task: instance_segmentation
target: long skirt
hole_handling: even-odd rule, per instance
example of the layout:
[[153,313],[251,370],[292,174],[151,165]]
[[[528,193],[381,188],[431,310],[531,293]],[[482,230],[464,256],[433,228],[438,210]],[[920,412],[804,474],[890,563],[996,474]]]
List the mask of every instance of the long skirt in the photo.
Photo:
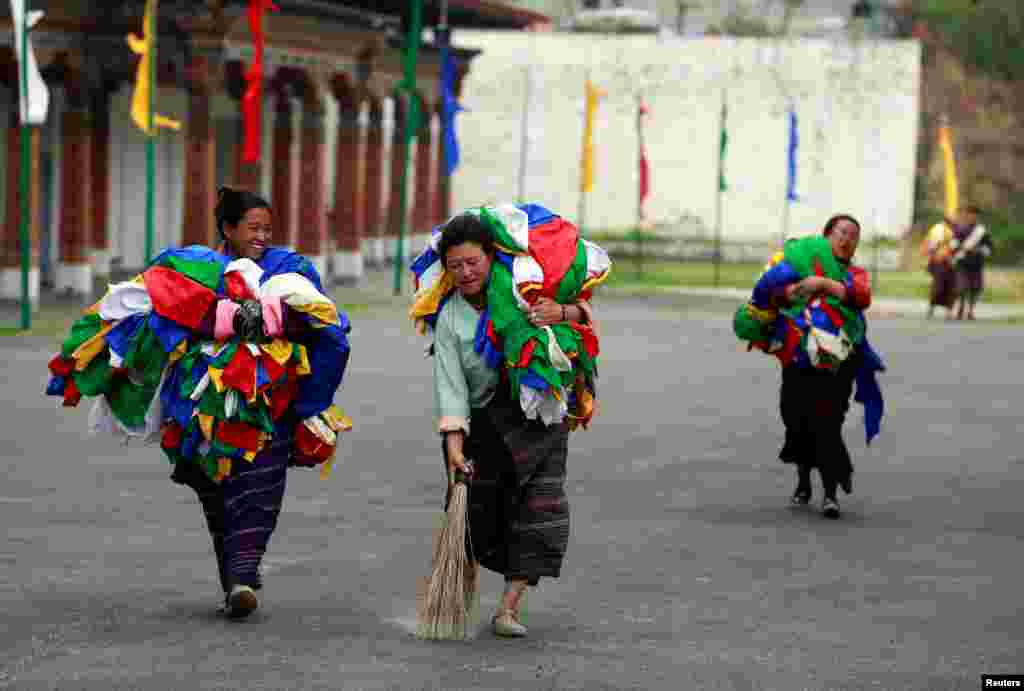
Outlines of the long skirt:
[[944,307],[951,310],[955,302],[957,295],[957,287],[956,272],[947,263],[939,262],[929,264],[928,270],[932,277],[932,283],[930,293],[930,305]]
[[790,366],[783,369],[780,403],[781,416],[785,426],[785,441],[780,453],[780,461],[798,465],[804,472],[815,467],[819,470],[826,494],[833,495],[837,486],[849,487],[853,469],[851,458],[842,435],[842,428],[849,405],[856,373],[863,356],[859,352],[853,354],[835,373],[809,368]]
[[956,283],[960,294],[964,296],[968,304],[972,305],[976,304],[984,289],[983,271],[981,269],[975,270],[967,270],[961,269],[956,272]]
[[284,496],[290,449],[290,443],[271,444],[250,463],[243,461],[235,462],[231,475],[217,485],[194,463],[178,463],[172,476],[173,481],[190,487],[196,492],[204,512],[217,560],[221,585],[226,595],[234,585],[244,585],[257,589],[261,588],[260,564],[278,520]]
[[475,465],[475,474],[469,492],[469,545],[473,557],[485,568],[505,576],[506,580],[524,580],[535,586],[541,577],[557,578],[560,574],[569,536],[569,504],[565,491],[568,427],[566,423],[548,426],[539,421],[527,421],[518,402],[511,399],[504,387],[500,387],[495,399],[484,408],[473,411],[464,453]]

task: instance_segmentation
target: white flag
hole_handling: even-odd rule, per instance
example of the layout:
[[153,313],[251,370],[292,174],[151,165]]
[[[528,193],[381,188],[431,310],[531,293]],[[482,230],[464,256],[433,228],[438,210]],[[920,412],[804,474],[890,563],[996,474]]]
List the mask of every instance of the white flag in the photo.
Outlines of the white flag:
[[[22,56],[23,40],[27,32],[38,23],[44,13],[38,10],[25,12],[25,0],[11,0],[16,52],[18,63],[20,120],[22,124],[41,125],[45,123],[49,104],[49,91],[39,71],[31,43],[31,39],[27,37],[27,56]],[[27,71],[22,67],[27,57]],[[27,99],[23,97],[27,94]]]

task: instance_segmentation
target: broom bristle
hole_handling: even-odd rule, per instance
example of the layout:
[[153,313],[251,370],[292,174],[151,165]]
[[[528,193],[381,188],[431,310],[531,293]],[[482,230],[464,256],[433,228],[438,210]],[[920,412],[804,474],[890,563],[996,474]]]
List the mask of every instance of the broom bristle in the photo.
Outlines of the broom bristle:
[[418,606],[416,634],[418,638],[436,640],[454,640],[465,639],[471,635],[471,621],[475,608],[478,579],[478,570],[466,554],[466,520],[468,497],[467,487],[462,483],[457,483],[453,488],[445,521],[435,539],[431,571]]

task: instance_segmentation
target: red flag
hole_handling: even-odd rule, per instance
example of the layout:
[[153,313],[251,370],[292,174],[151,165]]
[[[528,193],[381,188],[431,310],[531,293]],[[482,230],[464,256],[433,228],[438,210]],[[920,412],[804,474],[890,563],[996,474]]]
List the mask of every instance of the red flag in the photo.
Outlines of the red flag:
[[278,11],[272,0],[249,0],[248,17],[254,50],[253,61],[245,75],[247,86],[242,99],[242,105],[244,129],[243,158],[244,163],[254,163],[259,161],[261,146],[262,101],[263,79],[263,58],[265,39],[263,28],[263,16],[266,11]]
[[645,217],[644,204],[650,193],[650,174],[649,165],[643,133],[643,124],[645,116],[650,112],[645,103],[641,100],[639,106],[638,120],[639,155],[639,207],[641,220]]

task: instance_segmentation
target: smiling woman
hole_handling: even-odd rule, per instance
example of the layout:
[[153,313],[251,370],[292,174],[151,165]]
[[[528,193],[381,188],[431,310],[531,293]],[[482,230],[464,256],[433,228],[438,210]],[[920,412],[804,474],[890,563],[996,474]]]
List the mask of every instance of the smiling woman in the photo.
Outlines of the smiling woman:
[[226,253],[239,258],[247,258],[258,262],[266,250],[271,233],[271,212],[269,204],[262,198],[246,191],[222,187],[218,193],[218,201],[215,213],[218,228]]

